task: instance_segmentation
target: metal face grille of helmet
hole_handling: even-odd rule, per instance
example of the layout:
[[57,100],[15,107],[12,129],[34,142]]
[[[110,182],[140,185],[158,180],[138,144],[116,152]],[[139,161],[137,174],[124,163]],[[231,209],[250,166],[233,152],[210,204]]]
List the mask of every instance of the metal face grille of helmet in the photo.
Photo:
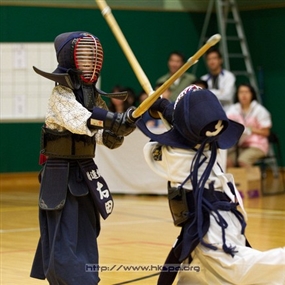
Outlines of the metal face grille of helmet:
[[81,80],[86,83],[91,83],[96,82],[99,76],[102,67],[103,61],[103,50],[99,39],[87,33],[86,36],[77,39],[74,48],[74,60],[76,68],[81,71]]

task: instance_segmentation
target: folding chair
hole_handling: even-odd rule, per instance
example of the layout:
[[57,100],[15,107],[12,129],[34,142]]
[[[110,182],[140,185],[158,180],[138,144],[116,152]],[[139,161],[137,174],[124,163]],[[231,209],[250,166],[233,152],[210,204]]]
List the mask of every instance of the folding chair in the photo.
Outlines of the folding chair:
[[[278,159],[279,157],[280,165],[283,166],[282,156],[280,143],[279,139],[277,135],[271,131],[271,132],[268,138],[269,144],[269,150],[267,155],[257,161],[255,164],[256,165],[260,166],[261,171],[262,185],[262,192],[264,195],[268,195],[277,194],[285,192],[285,183],[284,174],[281,168],[278,163]],[[276,181],[280,182],[282,187],[280,191],[269,192],[265,192],[266,185],[265,181],[266,182],[269,166],[272,172],[273,182],[277,182]]]

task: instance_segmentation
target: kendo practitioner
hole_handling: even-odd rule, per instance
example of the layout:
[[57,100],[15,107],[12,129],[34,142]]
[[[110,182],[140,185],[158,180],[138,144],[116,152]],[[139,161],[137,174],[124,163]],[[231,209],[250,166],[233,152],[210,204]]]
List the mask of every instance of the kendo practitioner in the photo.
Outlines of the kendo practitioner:
[[58,66],[51,74],[33,67],[37,73],[56,82],[55,86],[49,99],[45,123],[42,128],[41,145],[41,155],[43,167],[40,176],[39,213],[40,237],[31,272],[31,277],[48,280],[51,285],[94,285],[99,282],[98,269],[98,255],[97,240],[100,230],[99,214],[104,220],[111,214],[113,207],[113,200],[110,192],[94,161],[96,143],[102,144],[111,149],[117,148],[123,143],[124,137],[130,134],[135,128],[134,122],[130,119],[133,107],[129,108],[125,113],[115,113],[109,112],[101,95],[127,99],[125,93],[106,94],[95,87],[103,64],[103,48],[98,38],[90,33],[82,31],[62,33],[56,37],[54,43]]
[[144,146],[144,156],[151,169],[168,181],[168,193],[169,205],[175,226],[181,227],[181,232],[168,256],[158,279],[158,285],[172,285],[178,272],[178,285],[193,285],[240,284],[244,285],[273,284],[278,285],[285,284],[285,247],[262,252],[251,248],[245,237],[246,216],[241,197],[235,186],[233,175],[224,172],[217,161],[219,149],[227,149],[231,147],[238,141],[244,130],[243,125],[228,119],[217,97],[210,91],[191,84],[180,93],[174,105],[165,99],[158,99],[149,110],[153,117],[158,110],[173,127],[163,134],[155,134],[148,130],[142,119],[137,120],[137,127],[152,140]]

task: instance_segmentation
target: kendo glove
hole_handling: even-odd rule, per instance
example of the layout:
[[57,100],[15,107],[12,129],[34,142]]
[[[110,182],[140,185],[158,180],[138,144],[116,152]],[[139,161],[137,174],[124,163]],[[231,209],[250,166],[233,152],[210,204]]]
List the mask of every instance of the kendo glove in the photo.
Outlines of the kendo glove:
[[104,128],[110,131],[119,136],[126,136],[133,132],[136,128],[135,121],[132,117],[131,115],[135,108],[136,107],[129,107],[126,112],[122,113],[114,113],[108,112],[105,122],[105,124]]
[[123,141],[124,141],[124,137],[122,136],[118,136],[113,133],[109,130],[105,130],[103,131],[102,140],[104,145],[110,149],[115,149],[122,145]]
[[127,136],[136,129],[135,121],[131,115],[135,108],[136,107],[130,107],[126,112],[122,113],[115,113],[107,111],[107,110],[96,107],[94,107],[91,117],[88,119],[87,124],[90,129],[102,129],[107,130],[111,132],[117,136]]
[[172,124],[173,116],[174,104],[173,104],[168,100],[164,98],[158,98],[149,109],[148,111],[151,117],[155,118],[153,119],[158,119],[160,118],[158,112],[160,112],[167,121],[171,124]]

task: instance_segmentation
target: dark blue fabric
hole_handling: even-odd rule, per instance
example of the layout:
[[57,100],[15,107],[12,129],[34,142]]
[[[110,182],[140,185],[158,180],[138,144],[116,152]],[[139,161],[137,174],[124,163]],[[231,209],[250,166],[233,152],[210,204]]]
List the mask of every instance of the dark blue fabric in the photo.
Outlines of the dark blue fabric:
[[31,277],[42,279],[46,279],[53,285],[76,285],[80,284],[91,285],[96,285],[99,281],[98,272],[86,272],[86,264],[98,264],[98,258],[97,239],[100,230],[99,215],[89,194],[81,197],[75,197],[68,191],[65,207],[61,210],[53,211],[40,210],[39,215],[41,236],[37,250],[36,255],[32,269]]
[[[76,285],[80,284],[95,285],[99,282],[98,272],[95,270],[87,270],[90,264],[98,266],[98,255],[97,240],[100,230],[100,226],[99,207],[95,203],[94,197],[90,194],[90,190],[84,178],[84,174],[78,164],[78,161],[68,160],[62,160],[69,162],[67,168],[69,171],[68,181],[62,185],[60,177],[56,176],[56,180],[49,177],[53,184],[49,189],[45,189],[53,198],[53,204],[57,204],[63,195],[65,198],[65,203],[62,208],[50,210],[39,209],[40,232],[41,236],[39,241],[31,271],[31,277],[42,279],[46,279],[53,285]],[[81,160],[86,163],[88,169],[94,170],[94,160]],[[58,165],[59,159],[51,159],[56,162],[55,166]],[[54,191],[62,193],[62,195],[59,194],[53,195]],[[58,181],[62,188],[57,187]]]
[[[223,250],[228,254],[233,256],[235,253],[235,248],[227,245],[226,242],[225,229],[228,227],[226,222],[218,211],[231,211],[237,218],[240,222],[242,227],[241,233],[244,234],[244,230],[246,225],[242,214],[237,209],[237,204],[231,203],[225,194],[221,192],[217,192],[212,189],[203,189],[202,206],[200,210],[197,210],[196,199],[193,192],[187,193],[190,211],[189,215],[189,219],[183,226],[180,236],[180,241],[173,250],[177,259],[180,263],[190,256],[191,253],[199,243],[215,251],[216,247],[203,241],[203,238],[210,226],[210,215],[215,214],[216,221],[221,227],[221,234],[223,246]],[[197,217],[197,212],[199,212],[199,220]]]
[[100,174],[96,165],[93,160],[77,160],[80,167],[84,180],[88,187],[92,198],[99,212],[103,219],[106,219],[112,212],[114,204],[112,197],[107,184],[104,179]]
[[104,122],[106,118],[108,111],[104,109],[98,107],[94,107],[92,113],[91,118],[102,121]]
[[146,126],[143,120],[139,119],[136,124],[141,131],[152,140],[160,143],[164,145],[186,149],[192,148],[198,144],[201,144],[204,140],[209,138],[205,135],[207,131],[215,132],[215,125],[219,120],[223,121],[223,127],[222,131],[212,138],[217,141],[218,148],[227,149],[235,145],[244,131],[244,126],[238,123],[228,119],[220,103],[215,95],[208,90],[190,90],[178,101],[173,113],[173,128],[162,134],[156,134],[151,132]]
[[235,256],[235,248],[227,245],[226,240],[225,230],[228,226],[226,221],[220,213],[219,210],[226,211],[230,211],[237,217],[241,224],[242,228],[242,234],[244,233],[245,223],[243,216],[237,211],[236,207],[237,205],[227,200],[223,201],[218,198],[215,199],[211,198],[220,195],[215,191],[213,182],[210,185],[210,189],[205,189],[206,183],[209,177],[217,156],[217,142],[211,142],[211,154],[205,170],[199,179],[198,176],[199,166],[204,162],[205,158],[203,154],[204,148],[208,143],[206,139],[197,151],[194,158],[191,166],[190,175],[182,185],[190,178],[193,189],[194,207],[193,219],[190,220],[190,224],[184,226],[184,234],[181,246],[181,251],[180,260],[182,261],[188,257],[197,244],[197,242],[211,249],[216,250],[216,247],[204,241],[203,238],[209,227],[209,214],[214,215],[216,221],[221,228],[223,249],[225,253]]
[[153,116],[152,118],[148,112],[145,112],[141,117],[145,124],[150,121],[153,121],[154,125],[154,127],[158,127],[159,125],[159,121],[158,119],[154,119]]
[[39,204],[40,208],[48,210],[60,209],[63,208],[66,200],[67,187],[68,183],[69,171],[69,165],[68,160],[60,159],[49,159],[45,164],[43,170],[41,174],[42,178],[41,179],[41,183],[39,199]]
[[86,32],[82,31],[79,31],[75,32],[71,32],[63,33],[59,35],[55,38],[54,44],[57,56],[58,58],[58,56],[61,51],[66,45],[68,42],[76,38],[82,38]]

